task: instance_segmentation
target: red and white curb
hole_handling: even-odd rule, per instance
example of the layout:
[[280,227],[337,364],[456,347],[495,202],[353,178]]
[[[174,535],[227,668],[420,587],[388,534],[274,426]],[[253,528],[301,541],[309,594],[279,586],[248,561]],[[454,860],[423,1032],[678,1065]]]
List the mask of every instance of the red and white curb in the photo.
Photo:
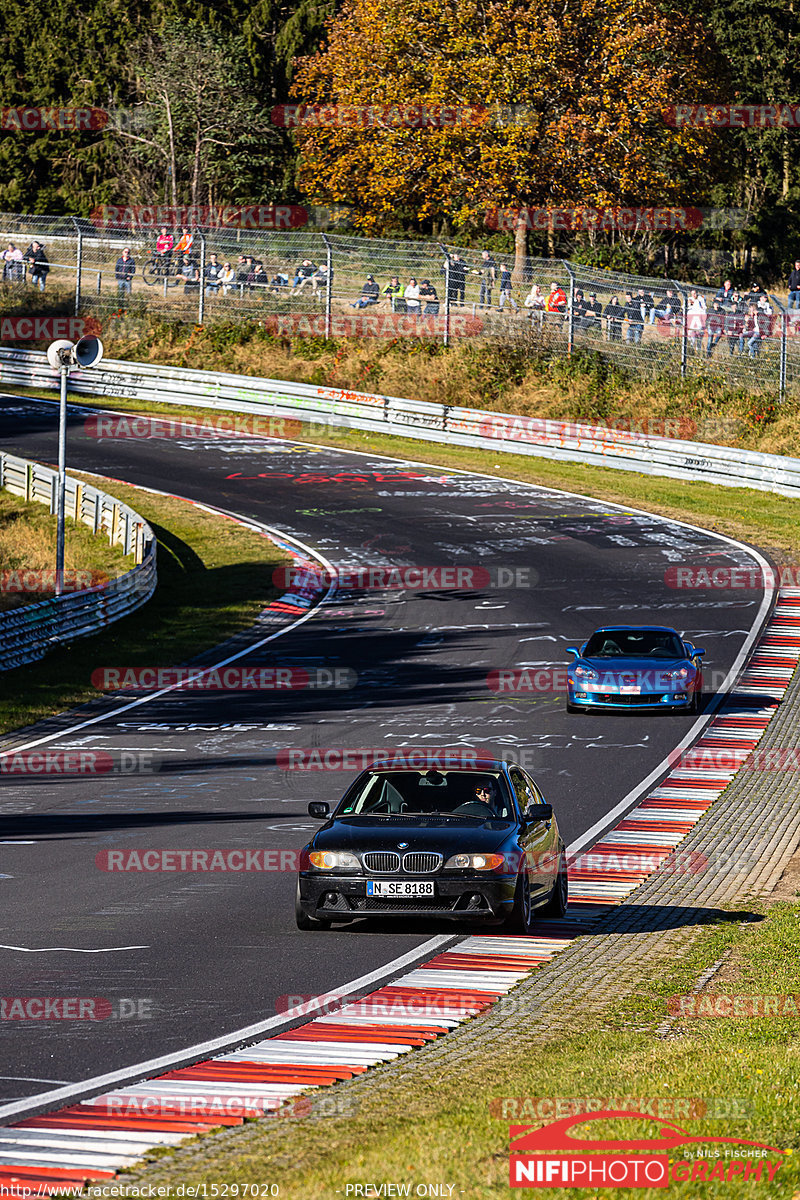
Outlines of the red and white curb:
[[588,932],[608,906],[619,904],[654,870],[669,869],[669,857],[722,792],[757,745],[786,690],[800,656],[800,589],[783,589],[771,619],[734,691],[689,752],[690,759],[724,757],[724,767],[677,764],[672,772],[570,867],[570,904],[564,920],[537,923],[530,936],[470,936],[374,992],[253,1045],[119,1089],[64,1109],[0,1128],[0,1194],[44,1196],[71,1185],[79,1191],[86,1182],[111,1179],[119,1169],[139,1164],[149,1149],[174,1144],[215,1127],[237,1125],[251,1117],[299,1115],[309,1110],[307,1092],[334,1084],[431,1042],[505,997],[529,973],[547,963],[577,937]]

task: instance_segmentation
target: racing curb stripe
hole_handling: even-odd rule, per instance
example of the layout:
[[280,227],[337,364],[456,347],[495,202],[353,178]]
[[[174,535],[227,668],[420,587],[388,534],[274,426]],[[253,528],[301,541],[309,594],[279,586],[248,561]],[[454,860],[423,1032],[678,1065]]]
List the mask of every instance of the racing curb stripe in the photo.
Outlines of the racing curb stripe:
[[[427,1043],[495,1003],[507,1003],[515,985],[592,927],[610,905],[617,905],[656,870],[702,871],[708,865],[703,855],[691,854],[683,864],[674,850],[728,785],[736,770],[689,768],[684,760],[723,753],[741,768],[762,737],[800,658],[800,589],[785,589],[747,667],[717,715],[669,774],[593,846],[576,854],[569,866],[570,902],[565,919],[536,922],[530,936],[471,935],[367,996],[333,998],[336,1006],[300,1026],[234,1052],[228,1053],[0,1130],[0,1184],[33,1187],[42,1196],[69,1183],[112,1178],[115,1170],[141,1161],[144,1150],[221,1125],[241,1124],[248,1116],[306,1115],[314,1100],[297,1094],[326,1087]],[[766,702],[755,712],[737,712],[737,706],[764,692]],[[764,647],[775,646],[778,633],[781,651],[778,660],[764,654]]]

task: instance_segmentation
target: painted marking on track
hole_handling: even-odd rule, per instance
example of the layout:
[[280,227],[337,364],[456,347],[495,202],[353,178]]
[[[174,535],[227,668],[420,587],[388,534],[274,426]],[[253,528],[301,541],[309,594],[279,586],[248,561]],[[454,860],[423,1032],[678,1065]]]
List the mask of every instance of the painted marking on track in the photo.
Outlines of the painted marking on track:
[[69,952],[83,954],[101,954],[128,951],[150,949],[147,945],[135,946],[128,946],[93,949],[89,949],[70,947],[51,947],[33,948],[21,946],[0,944],[0,950],[6,950],[27,953]]

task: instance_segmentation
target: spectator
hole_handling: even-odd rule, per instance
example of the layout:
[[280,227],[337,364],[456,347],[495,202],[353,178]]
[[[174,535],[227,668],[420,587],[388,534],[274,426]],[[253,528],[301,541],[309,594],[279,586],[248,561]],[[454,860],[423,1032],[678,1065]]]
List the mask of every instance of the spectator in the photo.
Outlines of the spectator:
[[244,287],[248,285],[253,269],[253,261],[251,256],[240,255],[238,260],[236,272],[236,282]]
[[606,306],[603,315],[607,322],[609,340],[613,342],[617,342],[621,341],[622,329],[622,322],[625,315],[625,307],[620,303],[617,295],[614,295]]
[[236,282],[236,274],[230,262],[225,262],[223,265],[219,275],[219,281],[221,285],[223,295],[227,295]]
[[650,313],[650,324],[660,321],[668,322],[675,325],[682,314],[682,305],[680,299],[671,288],[667,288],[664,298],[655,302]]
[[631,292],[625,292],[625,314],[627,319],[626,342],[636,345],[641,342],[644,325],[644,304],[642,298],[638,296],[634,298]]
[[[269,289],[272,294],[281,294],[282,291],[289,287],[289,277],[287,273],[281,271],[276,268],[275,273],[269,283]],[[257,279],[256,263],[252,262],[252,269],[249,277],[252,285]]]
[[205,290],[207,296],[214,296],[218,295],[221,284],[220,276],[223,268],[216,253],[212,253],[210,259],[205,268],[205,282],[206,286]]
[[572,310],[573,308],[573,329],[579,331],[584,331],[586,328],[586,302],[582,290],[579,289],[574,292]]
[[597,298],[597,293],[590,293],[589,299],[586,305],[586,328],[589,333],[593,333],[601,330],[602,316],[602,307]]
[[722,338],[725,326],[725,314],[721,302],[715,298],[711,310],[707,316],[706,328],[707,332],[706,355],[710,359],[717,344]]
[[302,260],[302,263],[297,267],[292,287],[291,295],[295,295],[305,287],[306,283],[312,280],[314,275],[317,270],[317,265],[307,258]]
[[22,271],[23,255],[21,250],[13,243],[9,242],[2,256],[4,264],[3,269],[3,281],[16,282],[22,278]]
[[650,316],[655,304],[653,294],[641,288],[638,289],[636,298],[641,304],[643,318],[646,324],[649,322]]
[[545,302],[545,311],[549,314],[555,315],[560,314],[564,314],[566,310],[567,299],[564,291],[557,282],[552,282],[550,286],[550,292]]
[[744,319],[742,311],[742,302],[739,293],[734,291],[725,306],[725,334],[728,340],[729,356],[733,356],[736,351],[744,323]]
[[47,275],[50,269],[49,262],[43,246],[39,241],[33,240],[22,259],[30,264],[30,281],[32,285],[37,286],[42,293],[45,289]]
[[117,259],[115,270],[115,275],[118,286],[118,295],[130,294],[132,289],[132,279],[136,269],[135,261],[131,256],[130,248],[125,247],[122,252],[121,256]]
[[261,261],[257,261],[254,265],[252,282],[258,289],[267,289],[270,285],[269,275]]
[[188,253],[184,253],[181,258],[180,264],[178,270],[179,278],[183,279],[184,283],[184,296],[199,290],[200,284],[200,280],[199,269]]
[[450,303],[465,304],[465,292],[467,267],[458,254],[454,253],[450,257],[449,277],[450,293]]
[[774,322],[774,311],[769,301],[768,297],[765,293],[759,299],[756,306],[758,314],[760,330],[762,338],[771,336]]
[[492,291],[497,278],[497,262],[488,250],[483,250],[481,257],[481,265],[474,273],[480,276],[481,282],[478,302],[480,306],[491,307],[492,301]]
[[361,294],[357,301],[350,304],[350,306],[359,309],[374,305],[378,303],[380,295],[379,285],[375,280],[373,275],[368,274],[364,283]]
[[[381,295],[385,297],[388,306],[393,312],[395,307],[395,298],[400,295],[403,289],[398,276],[392,276],[389,283],[383,289]],[[451,280],[451,288],[452,286],[452,278]]]
[[413,314],[419,314],[421,308],[420,301],[420,289],[415,278],[411,277],[403,292],[407,312]]
[[524,300],[524,307],[531,310],[531,323],[537,322],[540,327],[542,326],[546,301],[544,296],[537,284],[533,284],[528,294]]
[[788,310],[795,308],[800,309],[800,260],[795,260],[793,269],[789,276],[788,283]]
[[724,306],[731,298],[735,290],[730,280],[725,280],[723,284],[720,288],[714,299]]
[[312,294],[315,299],[323,294],[327,295],[329,280],[327,263],[323,263],[317,267],[317,269],[312,277]]
[[743,355],[745,342],[747,344],[749,357],[754,358],[760,353],[761,343],[761,327],[758,313],[757,304],[748,304],[748,309],[738,343],[739,353]]
[[437,315],[439,312],[439,305],[438,294],[430,281],[425,278],[420,286],[419,293],[420,300],[424,302],[425,306],[423,311],[424,315]]
[[499,285],[499,311],[503,310],[505,302],[508,301],[515,313],[519,313],[519,307],[512,294],[513,285],[511,272],[507,264],[503,263],[500,268]]
[[686,325],[689,344],[694,352],[702,345],[702,338],[706,323],[706,305],[704,297],[693,289],[689,294],[689,300],[686,317]]
[[191,256],[194,244],[194,235],[190,232],[189,228],[184,226],[181,230],[181,236],[174,248],[176,255],[187,255]]
[[156,240],[155,249],[156,254],[168,263],[171,259],[174,246],[174,239],[166,226],[162,226],[159,235]]

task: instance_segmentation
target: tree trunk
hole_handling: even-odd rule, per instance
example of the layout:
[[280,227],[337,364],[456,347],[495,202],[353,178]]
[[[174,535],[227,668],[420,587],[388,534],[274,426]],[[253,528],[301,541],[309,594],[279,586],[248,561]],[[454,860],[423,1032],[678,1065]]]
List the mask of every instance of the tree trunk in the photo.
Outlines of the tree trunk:
[[514,232],[515,254],[515,260],[512,275],[513,282],[518,284],[523,281],[526,264],[528,247],[527,210],[523,208],[517,215]]

